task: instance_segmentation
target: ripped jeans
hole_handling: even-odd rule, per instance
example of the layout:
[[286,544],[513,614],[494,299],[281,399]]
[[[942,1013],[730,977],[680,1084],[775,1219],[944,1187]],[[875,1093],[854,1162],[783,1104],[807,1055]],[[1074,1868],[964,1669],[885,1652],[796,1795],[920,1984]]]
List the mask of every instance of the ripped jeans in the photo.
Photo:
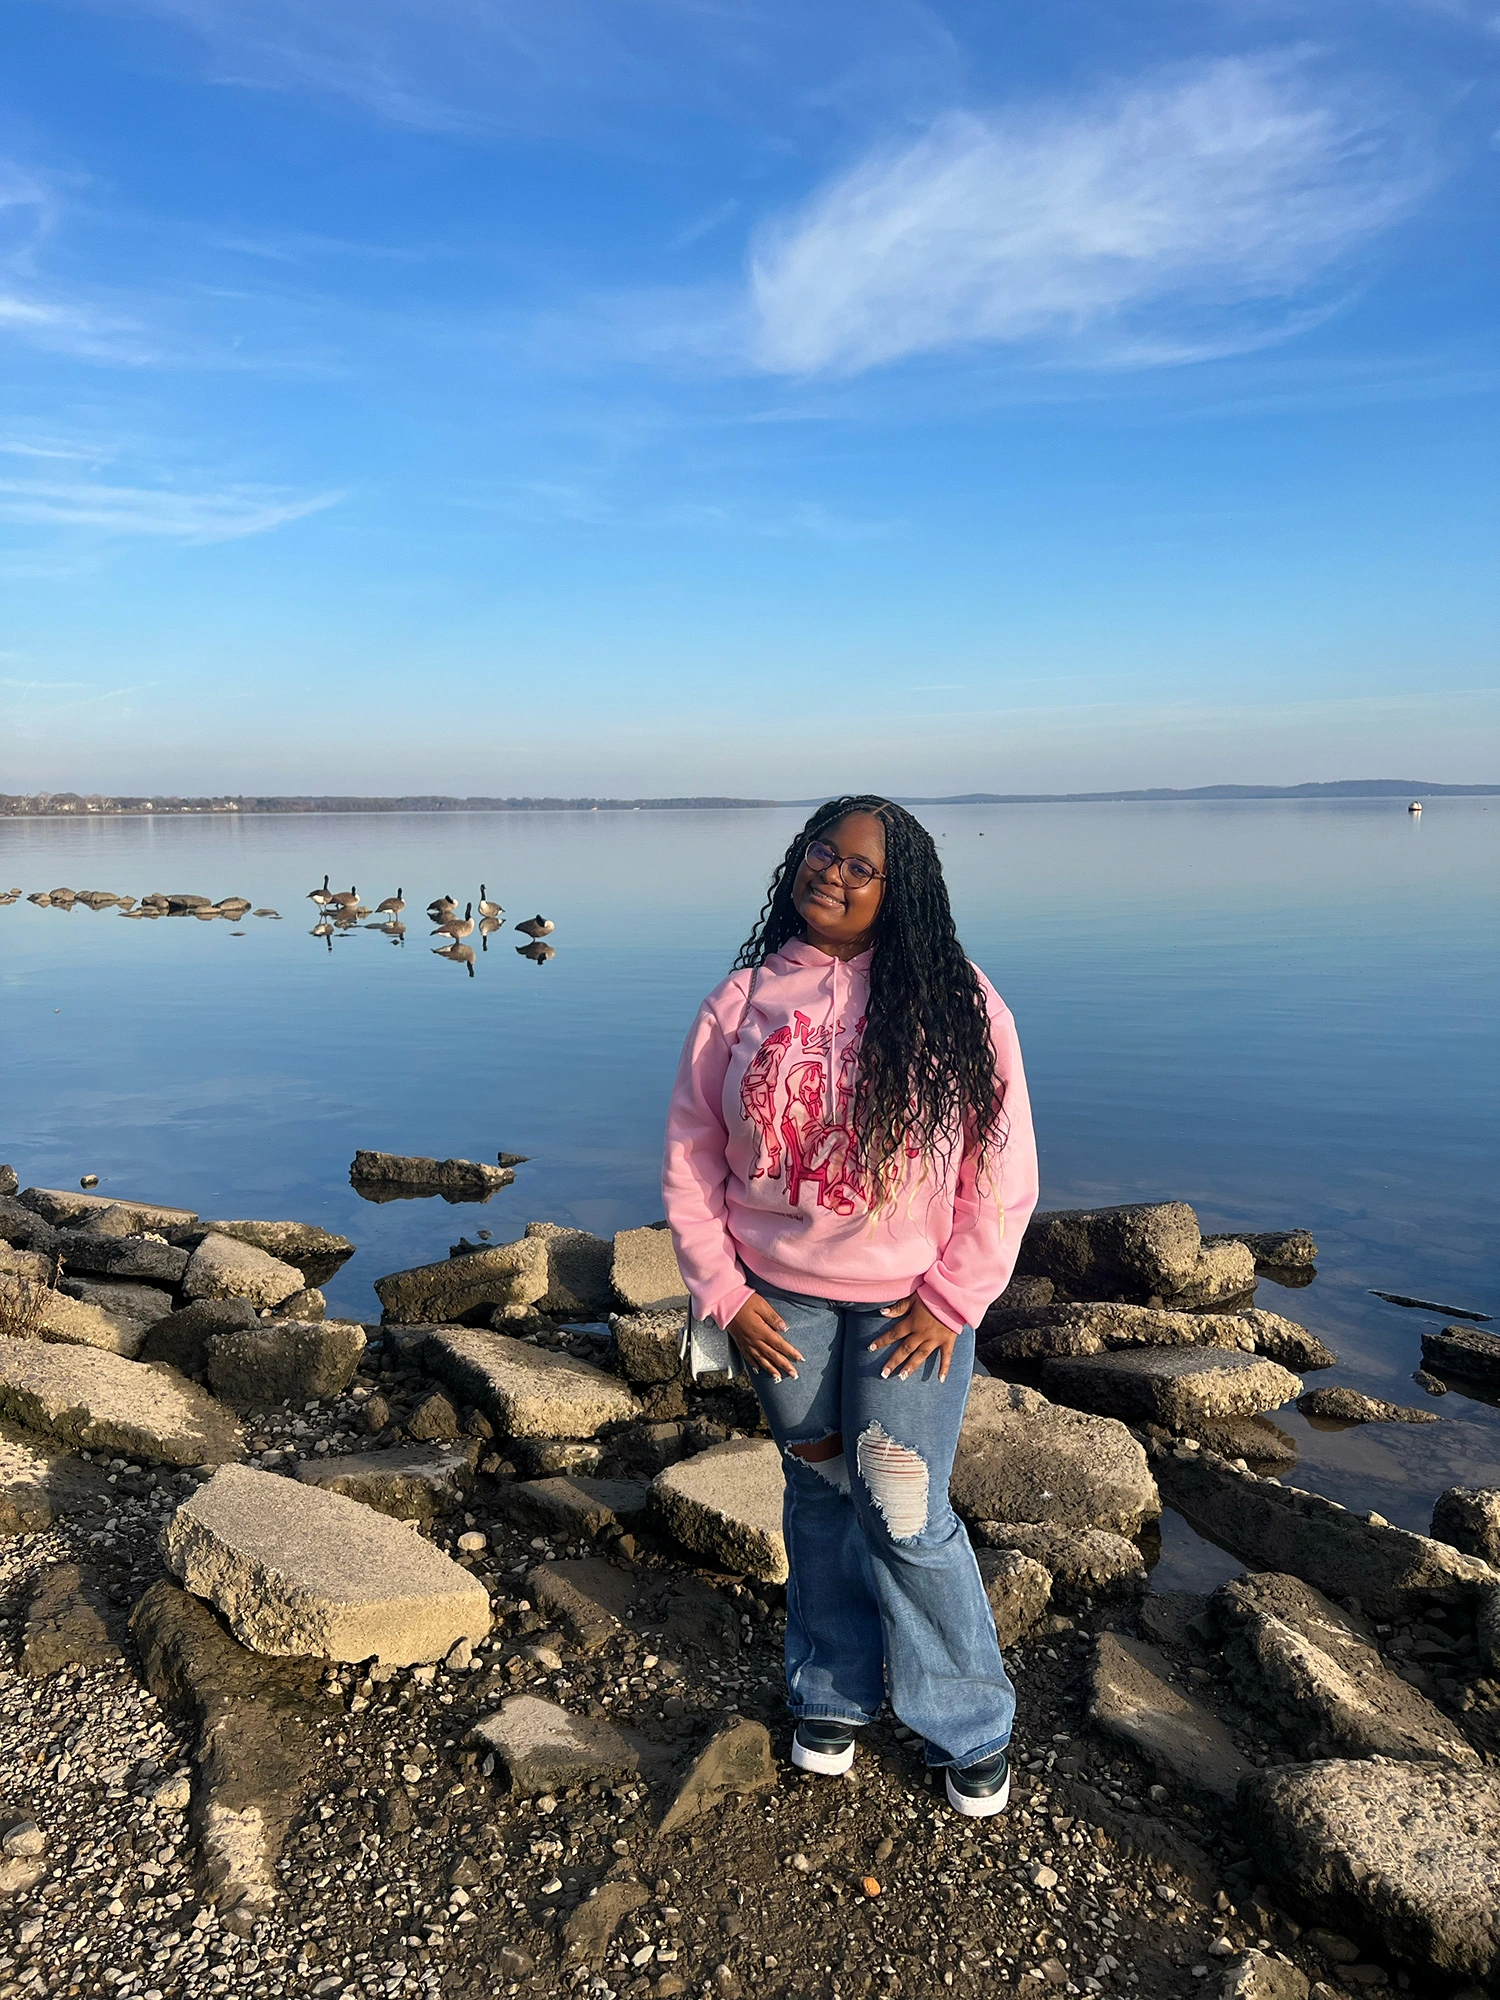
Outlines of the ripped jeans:
[[[940,1384],[936,1354],[905,1382],[880,1376],[891,1350],[870,1353],[868,1344],[891,1330],[879,1304],[854,1304],[787,1293],[747,1272],[747,1280],[781,1312],[791,1345],[803,1356],[796,1380],[749,1372],[785,1464],[784,1531],[788,1555],[786,1666],[790,1708],[796,1717],[867,1724],[888,1698],[897,1718],[925,1739],[928,1765],[966,1768],[1008,1745],[1015,1709],[1015,1692],[1003,1664],[990,1607],[965,1529],[949,1505],[947,1487],[972,1373],[975,1336],[966,1327],[955,1345],[948,1380]],[[841,1442],[846,1448],[810,1462],[791,1447]]]

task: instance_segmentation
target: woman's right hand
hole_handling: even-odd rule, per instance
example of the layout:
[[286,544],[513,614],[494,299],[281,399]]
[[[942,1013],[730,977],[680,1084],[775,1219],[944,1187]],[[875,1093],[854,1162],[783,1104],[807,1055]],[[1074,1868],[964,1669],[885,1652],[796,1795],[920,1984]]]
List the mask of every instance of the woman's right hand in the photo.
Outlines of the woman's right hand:
[[783,1375],[796,1380],[796,1363],[804,1358],[786,1339],[786,1324],[772,1306],[758,1294],[752,1294],[731,1321],[727,1330],[742,1356],[751,1367],[779,1382]]

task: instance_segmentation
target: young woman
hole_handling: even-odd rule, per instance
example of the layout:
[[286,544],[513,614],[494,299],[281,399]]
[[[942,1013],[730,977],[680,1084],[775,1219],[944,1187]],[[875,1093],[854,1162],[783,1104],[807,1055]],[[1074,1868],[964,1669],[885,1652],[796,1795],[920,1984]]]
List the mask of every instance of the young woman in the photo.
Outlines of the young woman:
[[1009,1010],[959,947],[936,848],[925,828],[899,805],[860,795],[823,805],[789,847],[735,971],[704,1001],[684,1048],[669,1114],[663,1188],[677,1254],[697,1314],[727,1330],[745,1363],[785,1462],[784,1530],[788,1556],[786,1663],[797,1767],[835,1776],[852,1765],[856,1733],[884,1703],[925,1739],[928,1764],[945,1770],[949,1803],[972,1818],[1002,1811],[1009,1797],[1008,1747],[1015,1705],[975,1558],[946,1491],[973,1368],[974,1325],[1008,1281],[1038,1191],[1035,1151],[1020,1051]]

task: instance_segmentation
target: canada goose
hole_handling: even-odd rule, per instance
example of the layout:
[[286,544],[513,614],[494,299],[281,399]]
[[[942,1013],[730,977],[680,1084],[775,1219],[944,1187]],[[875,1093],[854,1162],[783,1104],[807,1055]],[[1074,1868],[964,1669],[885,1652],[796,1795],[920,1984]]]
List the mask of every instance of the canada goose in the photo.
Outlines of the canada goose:
[[485,884],[481,883],[480,894],[480,899],[477,907],[482,917],[489,918],[497,918],[503,915],[503,906],[487,898],[487,889]]
[[552,933],[556,924],[538,914],[531,919],[520,922],[515,926],[516,930],[525,934],[534,940],[538,940]]
[[404,892],[399,886],[395,896],[386,898],[375,906],[376,914],[382,914],[398,918],[406,907],[403,898]]
[[449,895],[444,895],[431,901],[427,907],[428,913],[435,921],[441,921],[453,914],[457,907],[455,900]]
[[348,910],[358,905],[359,901],[358,890],[352,886],[349,892],[336,892],[326,898],[326,902],[342,910]]
[[442,957],[453,962],[466,964],[470,978],[474,977],[475,961],[475,954],[471,946],[455,941],[447,947],[434,950],[433,955]]
[[320,908],[332,900],[329,890],[329,877],[326,873],[321,888],[308,892],[308,899],[313,900]]
[[472,903],[466,905],[463,919],[451,917],[437,926],[433,934],[444,934],[456,940],[467,938],[475,928],[472,913]]

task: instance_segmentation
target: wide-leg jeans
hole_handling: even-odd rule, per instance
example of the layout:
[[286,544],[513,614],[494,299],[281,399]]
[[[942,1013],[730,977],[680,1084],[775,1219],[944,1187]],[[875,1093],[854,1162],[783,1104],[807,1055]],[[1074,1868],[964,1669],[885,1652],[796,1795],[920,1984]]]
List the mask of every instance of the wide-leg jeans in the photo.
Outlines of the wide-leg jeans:
[[[749,1374],[785,1463],[784,1530],[788,1556],[786,1667],[790,1709],[796,1717],[869,1724],[888,1698],[897,1717],[925,1740],[928,1765],[965,1768],[1008,1746],[1015,1710],[1015,1690],[1004,1668],[991,1611],[967,1533],[949,1503],[948,1483],[973,1369],[974,1331],[965,1327],[955,1344],[947,1382],[939,1381],[939,1357],[932,1354],[908,1380],[881,1377],[892,1350],[869,1351],[892,1327],[879,1306],[791,1294],[748,1273],[746,1278],[782,1314],[790,1344],[803,1356],[793,1380],[751,1368]],[[812,1460],[797,1455],[797,1446],[826,1447],[837,1439],[843,1449]]]

